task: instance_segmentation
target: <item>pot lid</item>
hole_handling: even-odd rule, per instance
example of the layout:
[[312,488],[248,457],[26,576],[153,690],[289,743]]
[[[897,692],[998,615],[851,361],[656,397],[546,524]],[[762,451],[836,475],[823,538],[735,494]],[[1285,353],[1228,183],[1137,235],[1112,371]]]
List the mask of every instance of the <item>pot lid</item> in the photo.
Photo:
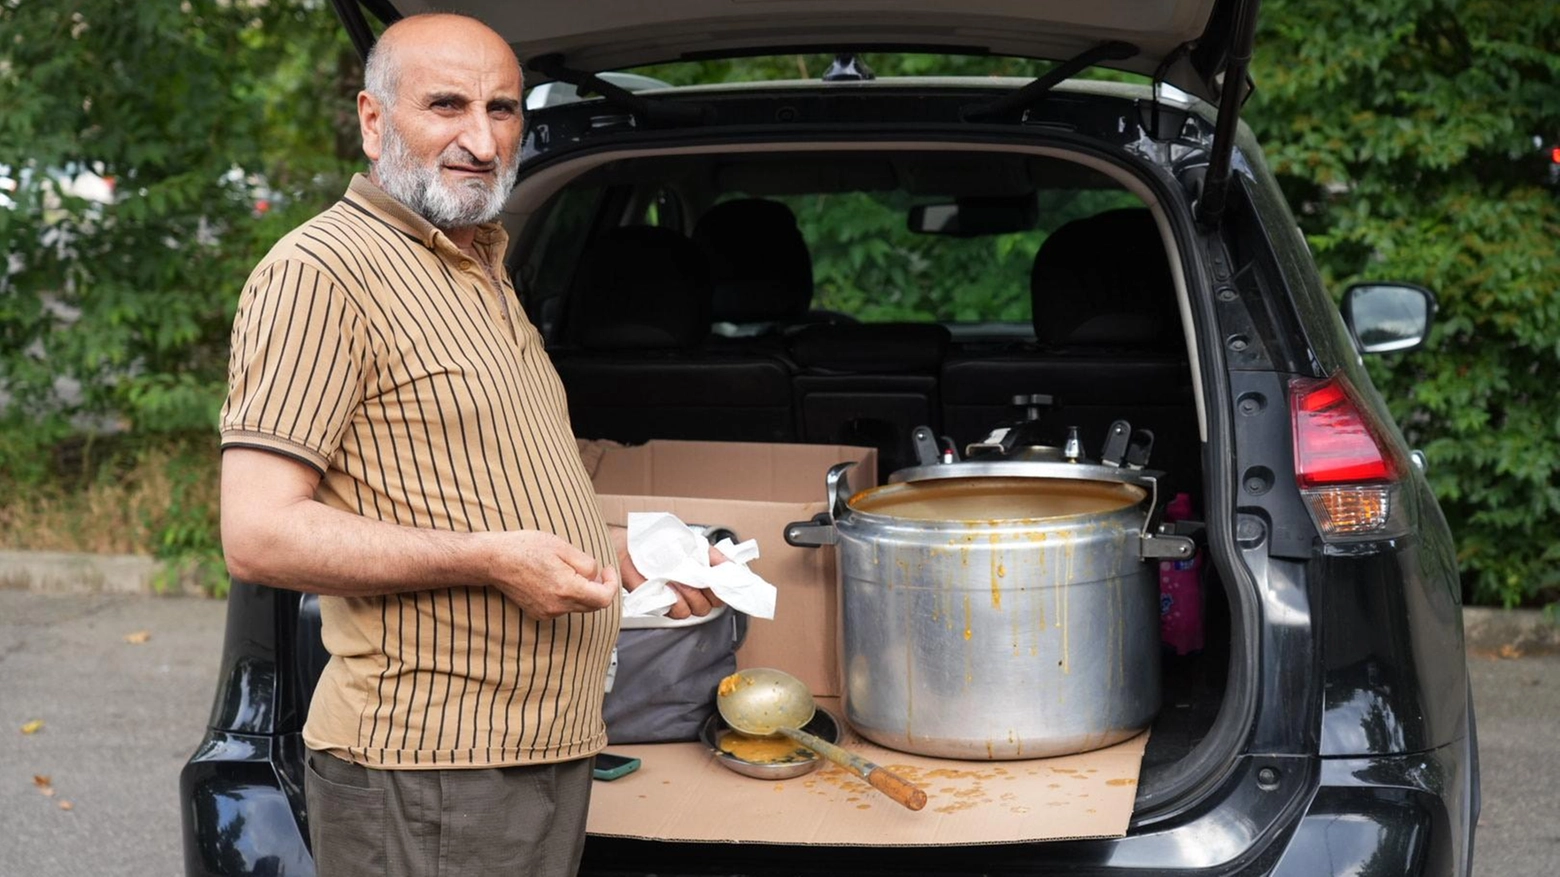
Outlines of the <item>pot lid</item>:
[[998,478],[1026,478],[1117,483],[1153,487],[1164,473],[1155,470],[1139,469],[1098,464],[1055,461],[992,459],[978,458],[959,462],[916,466],[895,471],[888,478],[889,483],[923,482],[949,479]]
[[[1099,61],[1100,65],[1151,76],[1162,69],[1164,81],[1216,104],[1220,100],[1215,78],[1230,60],[1235,6],[1255,4],[1254,0],[838,0],[574,0],[363,0],[365,6],[386,20],[435,10],[471,14],[488,23],[511,43],[524,64],[544,55],[560,55],[567,68],[594,73],[670,61],[802,52],[906,51],[1005,55],[1053,60],[1068,59],[1108,41],[1126,42],[1138,50],[1129,58]],[[528,80],[535,85],[548,77],[528,70]]]
[[996,525],[1018,521],[1054,520],[1111,514],[1136,507],[1149,496],[1149,491],[1138,485],[1116,481],[1015,476],[981,476],[892,483],[862,491],[849,499],[852,512],[915,521],[972,525]]

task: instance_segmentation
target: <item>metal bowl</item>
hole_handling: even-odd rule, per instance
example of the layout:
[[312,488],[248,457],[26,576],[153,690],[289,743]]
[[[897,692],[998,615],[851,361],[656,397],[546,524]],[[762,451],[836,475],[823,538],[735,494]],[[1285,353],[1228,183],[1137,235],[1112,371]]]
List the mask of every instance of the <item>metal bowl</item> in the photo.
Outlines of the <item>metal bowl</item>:
[[[739,758],[719,748],[718,743],[720,735],[729,728],[718,713],[711,715],[701,728],[699,738],[711,749],[717,760],[726,767],[740,774],[760,779],[775,780],[794,778],[813,771],[824,759],[814,753],[811,760],[782,763],[761,763]],[[838,743],[840,735],[838,719],[824,709],[818,707],[812,720],[804,726],[804,730],[832,743]]]

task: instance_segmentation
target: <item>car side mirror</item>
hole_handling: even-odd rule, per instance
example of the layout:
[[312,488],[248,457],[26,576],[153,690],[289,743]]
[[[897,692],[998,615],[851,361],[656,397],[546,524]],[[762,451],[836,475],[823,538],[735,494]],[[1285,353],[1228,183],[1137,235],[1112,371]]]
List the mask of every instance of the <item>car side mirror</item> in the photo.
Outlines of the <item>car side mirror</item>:
[[1421,347],[1427,338],[1437,305],[1435,297],[1428,289],[1404,283],[1360,283],[1351,285],[1345,292],[1341,308],[1343,318],[1353,337],[1357,348],[1362,354],[1373,354],[1409,351]]

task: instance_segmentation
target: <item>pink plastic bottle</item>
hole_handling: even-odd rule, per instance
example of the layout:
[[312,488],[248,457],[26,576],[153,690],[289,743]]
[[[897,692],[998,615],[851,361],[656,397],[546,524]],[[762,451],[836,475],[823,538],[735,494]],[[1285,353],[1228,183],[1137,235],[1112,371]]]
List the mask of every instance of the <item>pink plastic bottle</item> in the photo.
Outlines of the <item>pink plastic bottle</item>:
[[[1184,655],[1203,650],[1204,644],[1203,599],[1201,578],[1202,554],[1200,548],[1190,559],[1161,561],[1159,573],[1161,637],[1163,643],[1177,655]],[[1167,522],[1193,519],[1193,512],[1190,495],[1179,492],[1166,507],[1165,518]]]

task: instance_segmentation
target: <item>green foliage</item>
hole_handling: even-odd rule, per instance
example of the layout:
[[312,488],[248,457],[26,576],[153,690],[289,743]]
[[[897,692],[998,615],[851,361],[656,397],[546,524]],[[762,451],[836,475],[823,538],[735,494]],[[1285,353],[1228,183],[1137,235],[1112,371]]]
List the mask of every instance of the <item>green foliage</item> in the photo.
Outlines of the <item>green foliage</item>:
[[814,260],[815,307],[843,312],[867,321],[971,321],[997,319],[1027,322],[1030,318],[1029,273],[1034,253],[1044,236],[1035,232],[975,238],[962,238],[912,233],[905,226],[911,198],[903,193],[846,193],[783,198],[796,214]]
[[1428,453],[1428,474],[1458,538],[1461,566],[1471,599],[1512,605],[1560,599],[1560,393],[1560,200],[1545,167],[1547,148],[1560,139],[1560,6],[1546,0],[1505,3],[1402,0],[1345,5],[1327,0],[1268,0],[1253,70],[1259,89],[1245,114],[1264,145],[1332,289],[1356,280],[1395,279],[1421,283],[1437,291],[1441,309],[1427,350],[1371,360],[1373,377],[1412,443]]
[[[89,0],[65,4],[31,0],[0,0],[0,173],[17,185],[0,212],[0,385],[9,398],[0,417],[0,484],[33,489],[52,474],[44,462],[58,445],[76,434],[118,430],[144,435],[211,431],[224,392],[228,335],[240,286],[257,259],[285,229],[338,195],[358,155],[351,97],[359,77],[353,51],[325,5],[311,0],[198,0],[142,4]],[[159,538],[158,554],[210,551],[215,536],[197,535],[198,524],[171,522]],[[112,198],[88,199],[76,185],[95,174],[113,181]]]
[[[19,185],[0,214],[0,385],[9,400],[0,419],[0,488],[23,498],[58,488],[64,471],[87,492],[123,476],[130,464],[66,460],[85,436],[118,429],[138,441],[186,448],[156,466],[167,475],[154,506],[125,529],[149,532],[139,550],[206,565],[216,550],[214,508],[195,488],[215,475],[180,435],[206,444],[222,394],[228,329],[242,278],[274,238],[336,196],[359,159],[353,101],[359,69],[341,29],[321,0],[186,0],[179,2],[0,0],[0,174]],[[1428,451],[1432,481],[1454,526],[1471,597],[1482,602],[1542,602],[1560,593],[1560,488],[1560,402],[1560,207],[1532,138],[1560,139],[1560,7],[1546,0],[1389,0],[1350,4],[1327,0],[1267,0],[1253,74],[1260,87],[1247,110],[1333,289],[1355,279],[1405,279],[1436,289],[1443,307],[1429,350],[1372,361],[1373,374],[1411,440]],[[958,241],[904,232],[904,204],[841,195],[825,214],[816,200],[793,199],[817,258],[822,304],[876,319],[1025,317],[1022,272],[1044,232]],[[831,58],[810,55],[657,66],[640,71],[680,84],[820,77]],[[880,75],[1038,75],[1046,65],[1021,60],[874,54],[865,59]],[[111,204],[76,198],[64,182],[88,170],[116,180]],[[966,288],[936,288],[947,277],[967,279]],[[891,301],[864,291],[898,289]]]
[[815,307],[849,314],[865,321],[1017,322],[1028,324],[1031,319],[1030,273],[1034,258],[1048,231],[1068,221],[1118,207],[1141,206],[1141,201],[1124,190],[1057,190],[1040,193],[1041,227],[1029,231],[967,238],[911,232],[906,225],[911,204],[949,200],[911,196],[905,192],[824,194],[776,198],[789,206],[796,215],[814,263]]

